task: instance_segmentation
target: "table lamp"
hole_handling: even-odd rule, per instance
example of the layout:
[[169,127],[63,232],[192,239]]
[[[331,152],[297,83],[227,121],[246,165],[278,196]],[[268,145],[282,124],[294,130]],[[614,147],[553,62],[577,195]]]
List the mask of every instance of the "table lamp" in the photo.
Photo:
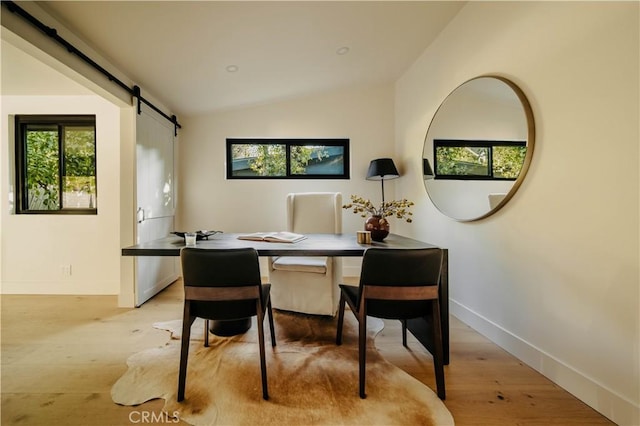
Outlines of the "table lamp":
[[423,158],[423,173],[424,179],[432,179],[434,178],[434,174],[429,162],[429,160],[425,158]]
[[382,202],[384,206],[384,179],[394,179],[400,176],[392,159],[390,158],[381,158],[379,159],[375,159],[371,161],[368,170],[366,180],[380,180],[382,188]]

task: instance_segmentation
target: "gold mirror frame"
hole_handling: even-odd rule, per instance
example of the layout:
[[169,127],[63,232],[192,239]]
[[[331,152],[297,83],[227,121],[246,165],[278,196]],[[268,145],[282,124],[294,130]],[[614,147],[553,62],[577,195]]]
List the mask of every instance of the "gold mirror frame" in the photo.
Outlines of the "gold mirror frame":
[[[466,81],[453,90],[442,102],[432,119],[425,137],[423,152],[423,159],[429,159],[433,168],[433,151],[434,129],[437,123],[441,123],[445,120],[451,120],[451,116],[446,117],[442,116],[448,112],[453,102],[459,98],[462,91],[470,91],[478,88],[478,82],[488,79],[492,80],[490,84],[501,83],[507,86],[503,88],[506,93],[510,88],[515,96],[511,101],[515,102],[519,101],[523,116],[518,118],[526,122],[526,129],[522,128],[518,130],[526,137],[526,154],[519,174],[515,181],[507,181],[512,183],[509,189],[501,200],[493,207],[489,206],[486,211],[465,214],[465,212],[453,211],[447,207],[445,197],[450,197],[463,196],[462,191],[457,194],[442,191],[437,191],[435,185],[443,185],[444,180],[430,179],[425,176],[425,189],[431,201],[442,214],[461,222],[469,222],[483,219],[493,214],[506,205],[516,192],[525,178],[532,160],[535,142],[535,128],[534,119],[531,107],[525,94],[517,85],[507,78],[495,75],[483,75]],[[457,182],[457,187],[467,186],[466,190],[471,186],[484,181],[468,181],[462,180]],[[495,94],[486,92],[486,101]],[[468,137],[464,139],[488,139],[485,137],[479,138]],[[450,139],[462,139],[457,136]]]

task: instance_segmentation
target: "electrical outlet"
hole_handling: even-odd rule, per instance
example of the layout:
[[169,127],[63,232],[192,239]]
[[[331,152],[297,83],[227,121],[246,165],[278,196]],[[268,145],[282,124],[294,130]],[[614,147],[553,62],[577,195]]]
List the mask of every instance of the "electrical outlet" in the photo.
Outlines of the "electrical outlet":
[[69,264],[65,265],[62,265],[61,267],[61,271],[63,276],[70,277],[72,274],[72,266]]

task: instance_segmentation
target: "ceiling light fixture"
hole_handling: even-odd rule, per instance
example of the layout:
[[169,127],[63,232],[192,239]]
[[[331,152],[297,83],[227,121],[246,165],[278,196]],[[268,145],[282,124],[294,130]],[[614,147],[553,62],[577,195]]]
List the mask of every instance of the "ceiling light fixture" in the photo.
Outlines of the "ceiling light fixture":
[[344,47],[341,47],[336,50],[336,54],[341,55],[346,55],[350,50],[350,48],[346,46],[342,46]]
[[230,73],[234,73],[238,71],[239,69],[240,68],[236,65],[229,65],[226,67],[226,71]]

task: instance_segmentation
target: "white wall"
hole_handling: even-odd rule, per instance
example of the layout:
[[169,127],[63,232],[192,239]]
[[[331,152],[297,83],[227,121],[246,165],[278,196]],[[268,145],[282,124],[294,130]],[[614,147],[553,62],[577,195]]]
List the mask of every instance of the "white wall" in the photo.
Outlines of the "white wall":
[[[417,201],[415,223],[398,227],[401,231],[450,249],[450,294],[453,313],[620,425],[640,425],[639,292],[639,13],[638,2],[470,2],[396,84],[396,158],[407,165],[409,175],[398,181],[396,191]],[[420,165],[424,137],[436,109],[449,92],[469,78],[495,72],[516,82],[526,93],[534,109],[537,137],[531,170],[517,194],[500,212],[480,222],[460,223],[443,216],[428,200],[423,188]]]
[[[112,104],[97,96],[1,96],[2,108],[0,119],[3,124],[1,157],[2,161],[1,195],[2,293],[9,294],[118,294],[120,290],[120,209],[119,163],[120,159],[120,109]],[[13,134],[9,129],[14,115],[20,114],[96,114],[97,180],[97,215],[14,215],[10,201],[13,190],[13,158],[11,154],[14,141]],[[71,265],[71,275],[64,275],[62,269],[64,265]]]
[[[177,229],[213,229],[228,232],[242,232],[283,230],[286,226],[285,195],[290,192],[317,191],[342,191],[344,203],[353,193],[370,198],[375,202],[381,202],[380,182],[364,180],[371,159],[392,156],[394,135],[393,118],[393,86],[387,86],[363,88],[321,94],[307,98],[195,117],[183,118],[179,155],[180,196],[177,217]],[[350,138],[351,180],[225,180],[225,158],[226,138],[240,138],[245,137],[276,138]],[[343,219],[343,233],[354,232],[363,228],[364,219],[345,209]],[[358,259],[346,259],[345,274],[357,275],[359,267]],[[393,197],[393,184],[388,184],[385,188],[386,199]]]

